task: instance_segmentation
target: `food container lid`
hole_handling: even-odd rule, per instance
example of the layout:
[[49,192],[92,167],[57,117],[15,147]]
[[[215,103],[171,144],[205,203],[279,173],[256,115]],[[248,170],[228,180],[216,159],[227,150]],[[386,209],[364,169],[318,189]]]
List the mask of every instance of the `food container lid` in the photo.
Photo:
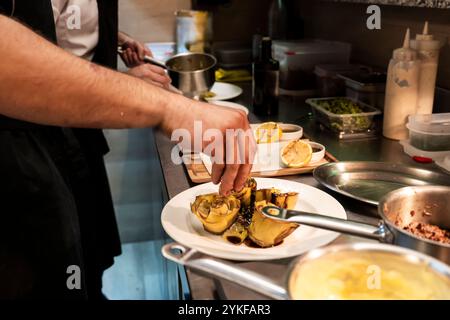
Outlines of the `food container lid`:
[[376,72],[361,72],[356,74],[338,74],[338,77],[345,80],[346,86],[353,89],[357,91],[372,92],[376,92],[383,93],[385,92],[386,82],[387,77],[386,73]]
[[352,46],[348,43],[335,41],[330,41],[314,39],[312,40],[288,41],[283,41],[273,40],[273,50],[277,53],[281,55],[293,56],[297,55],[312,54],[333,53],[351,50]]
[[418,115],[413,115],[409,116],[407,128],[413,131],[426,134],[443,135],[450,135],[450,113],[436,113],[438,114]]
[[339,74],[354,73],[359,71],[360,70],[360,66],[359,65],[351,64],[325,64],[321,65],[317,65],[315,68],[314,72],[317,76],[322,77],[336,77],[338,73]]

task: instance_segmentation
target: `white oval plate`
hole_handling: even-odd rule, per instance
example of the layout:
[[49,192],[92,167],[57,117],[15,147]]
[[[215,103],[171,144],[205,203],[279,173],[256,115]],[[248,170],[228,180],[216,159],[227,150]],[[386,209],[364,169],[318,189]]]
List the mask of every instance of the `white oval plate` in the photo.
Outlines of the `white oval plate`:
[[235,98],[239,96],[243,93],[243,89],[235,85],[227,83],[221,82],[215,82],[213,86],[210,91],[211,92],[215,94],[215,96],[210,98],[205,98],[205,100],[210,101],[214,101],[229,100]]
[[245,112],[247,116],[249,113],[249,109],[244,106],[240,104],[235,103],[226,101],[212,101],[209,103],[216,105],[229,108],[241,110]]
[[[251,248],[245,245],[234,245],[226,241],[220,236],[211,234],[205,231],[201,223],[190,210],[190,204],[194,201],[196,196],[218,191],[218,187],[210,182],[187,190],[177,195],[167,203],[162,212],[161,220],[163,228],[172,239],[186,246],[208,255],[225,259],[243,261],[272,260],[286,258],[300,255],[310,250],[327,244],[338,237],[338,233],[305,226],[301,226],[288,237],[278,246],[270,248]],[[274,187],[284,192],[290,191],[299,193],[299,201],[294,209],[345,219],[347,218],[345,210],[339,202],[331,196],[316,188],[303,184],[286,180],[266,178],[257,178],[258,189]]]

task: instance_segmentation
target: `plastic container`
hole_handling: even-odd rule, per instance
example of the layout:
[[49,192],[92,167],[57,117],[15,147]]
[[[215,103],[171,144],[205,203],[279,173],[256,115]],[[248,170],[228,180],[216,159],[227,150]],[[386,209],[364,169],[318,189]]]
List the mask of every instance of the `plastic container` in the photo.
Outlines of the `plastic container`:
[[437,113],[439,114],[424,115],[426,114],[409,116],[407,127],[409,131],[410,142],[412,146],[424,151],[450,151],[450,113]]
[[[317,121],[324,125],[326,127],[340,135],[346,134],[363,133],[377,130],[375,123],[375,116],[381,115],[381,111],[375,108],[351,98],[341,97],[327,97],[329,98],[309,99],[305,101],[312,107],[313,113]],[[334,99],[346,99],[358,104],[363,112],[355,114],[336,114],[328,111],[318,104],[319,101],[333,100]]]
[[304,40],[300,41],[274,41],[274,58],[280,62],[280,88],[291,91],[298,91],[315,89],[315,80],[314,69],[316,65],[325,64],[348,64],[350,59],[351,49],[351,44],[340,42],[317,40]]
[[436,161],[436,164],[444,170],[448,172],[450,175],[450,155],[449,155],[445,157]]
[[387,77],[385,73],[366,71],[361,70],[361,72],[354,73],[340,74],[337,76],[345,82],[346,92],[346,96],[355,99],[378,109],[384,110],[386,82]]
[[360,65],[344,64],[328,64],[324,65],[316,65],[314,72],[316,76],[316,80],[318,92],[319,95],[325,97],[344,95],[345,91],[345,83],[343,79],[338,76],[341,74],[353,74],[358,72],[360,68]]
[[448,151],[426,151],[419,149],[412,145],[410,140],[403,140],[405,141],[400,141],[400,143],[403,147],[405,153],[413,158],[417,157],[426,158],[427,158],[433,161],[438,161],[445,158],[445,157],[450,156],[450,150]]

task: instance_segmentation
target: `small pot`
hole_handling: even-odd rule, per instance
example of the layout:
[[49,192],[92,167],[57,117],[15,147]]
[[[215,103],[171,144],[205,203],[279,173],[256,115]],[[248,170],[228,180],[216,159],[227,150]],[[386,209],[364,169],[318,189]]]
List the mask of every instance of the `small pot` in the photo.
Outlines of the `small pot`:
[[185,96],[198,99],[205,93],[209,91],[215,82],[215,68],[218,60],[212,55],[203,53],[189,53],[191,52],[175,55],[166,62],[167,69],[173,85],[182,92]]
[[[205,256],[176,243],[166,244],[162,249],[163,256],[168,259],[202,274],[229,281],[274,299],[281,300],[301,298],[294,290],[303,284],[299,275],[303,271],[299,269],[306,264],[335,253],[349,253],[357,258],[363,255],[373,257],[378,254],[389,255],[390,261],[394,258],[405,267],[416,267],[426,268],[434,277],[434,284],[432,284],[430,278],[426,277],[427,283],[423,285],[438,287],[442,290],[435,294],[441,299],[450,299],[450,267],[432,257],[407,249],[385,244],[360,243],[343,245],[337,245],[313,250],[292,262],[285,277],[284,285],[280,285],[269,278],[219,259]],[[367,271],[360,277],[368,277]],[[315,283],[315,285],[327,285],[327,283]]]

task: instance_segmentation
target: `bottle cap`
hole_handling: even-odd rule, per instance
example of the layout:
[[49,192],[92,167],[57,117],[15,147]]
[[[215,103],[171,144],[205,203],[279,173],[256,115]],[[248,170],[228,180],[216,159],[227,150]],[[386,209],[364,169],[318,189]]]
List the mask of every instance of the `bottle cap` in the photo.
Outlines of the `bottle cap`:
[[422,50],[426,50],[424,51],[431,50],[429,51],[439,50],[441,46],[440,42],[436,40],[434,40],[434,36],[431,34],[429,34],[429,25],[427,20],[424,25],[424,28],[422,34],[417,34],[415,40],[411,40],[411,48],[421,51]]
[[397,60],[408,61],[412,61],[417,59],[417,53],[415,50],[411,49],[410,42],[410,29],[408,28],[406,32],[402,48],[399,48],[395,50],[394,49],[393,58]]
[[430,34],[429,35],[428,29],[429,31],[429,25],[427,20],[424,25],[424,28],[422,34],[417,34],[416,36],[416,40],[434,40],[434,36]]

